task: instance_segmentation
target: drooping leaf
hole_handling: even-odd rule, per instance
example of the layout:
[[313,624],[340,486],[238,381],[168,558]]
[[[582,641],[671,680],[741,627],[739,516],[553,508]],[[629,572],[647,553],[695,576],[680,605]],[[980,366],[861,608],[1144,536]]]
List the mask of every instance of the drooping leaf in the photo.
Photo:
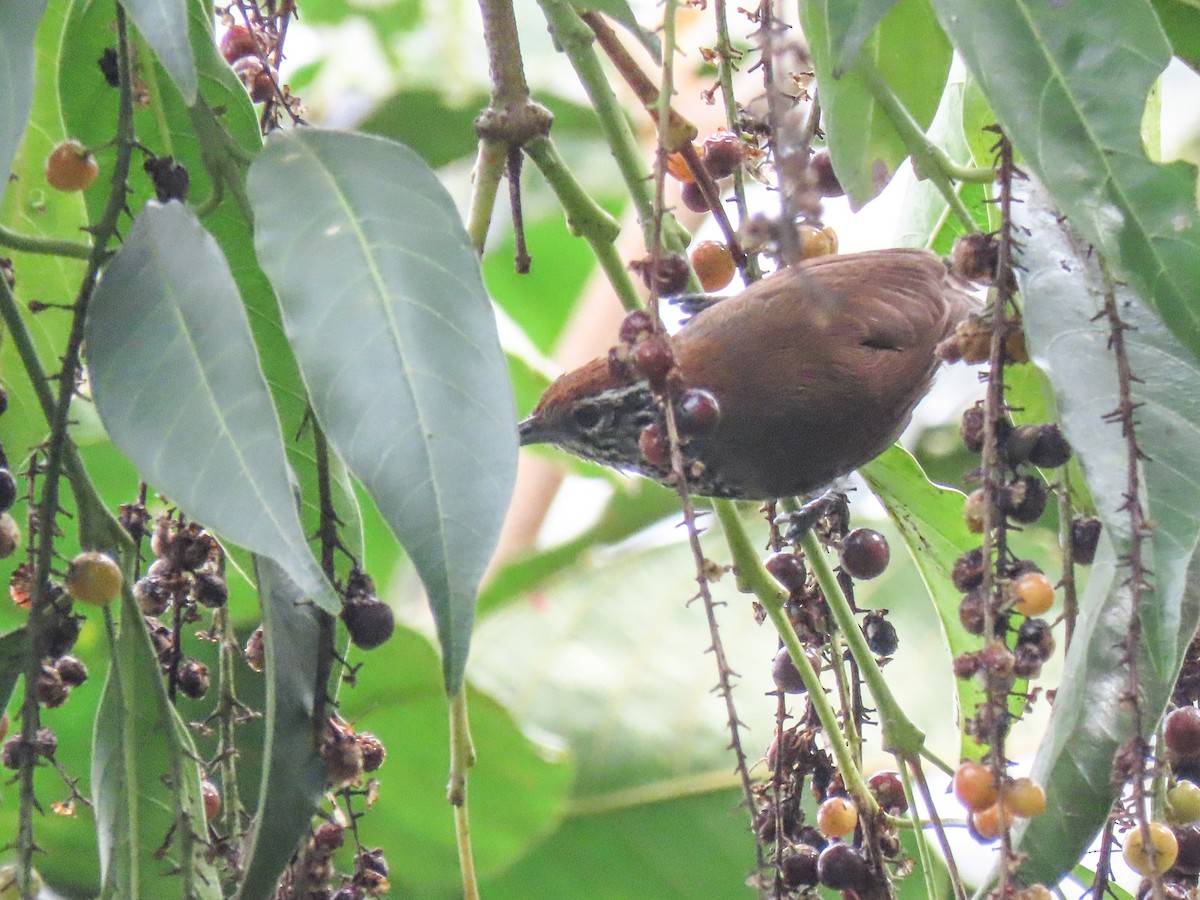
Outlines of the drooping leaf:
[[[1002,3],[963,4],[949,0],[932,0],[939,18],[974,74],[1005,131],[1023,157],[1025,166],[1042,182],[1081,236],[1115,264],[1141,297],[1151,303],[1178,340],[1200,359],[1200,305],[1195,298],[1195,285],[1200,284],[1200,216],[1195,199],[1196,168],[1184,163],[1157,165],[1147,157],[1139,129],[1149,90],[1170,60],[1171,50],[1148,0],[1101,0],[1088,4],[1085,15],[1073,5],[1024,0]],[[1120,72],[1115,81],[1105,75]]]
[[21,626],[0,636],[0,713],[6,710],[17,681],[22,673],[28,645],[28,633],[25,627]]
[[[0,0],[0,21],[5,25],[0,31],[0,174],[7,175],[26,125],[33,99],[35,54],[34,37],[46,7],[46,0],[31,3],[24,0]],[[7,182],[7,177],[0,184],[0,198],[4,195]]]
[[[1129,551],[1129,515],[1121,509],[1126,495],[1126,446],[1118,424],[1103,421],[1118,401],[1116,363],[1108,346],[1109,324],[1095,318],[1106,289],[1095,254],[1085,243],[1063,232],[1044,194],[1033,190],[1015,210],[1020,224],[1032,230],[1020,257],[1025,326],[1035,361],[1050,374],[1064,430],[1080,458],[1106,534],[1090,576],[1047,733],[1035,760],[1033,776],[1048,792],[1047,813],[1029,822],[1015,849],[1028,856],[1024,867],[1036,880],[1050,883],[1072,868],[1105,820],[1114,798],[1111,781],[1114,751],[1132,735],[1127,696],[1130,675],[1124,657],[1131,613],[1127,567],[1115,565]],[[1131,393],[1138,404],[1136,435],[1142,451],[1143,504],[1152,527],[1143,546],[1151,576],[1138,613],[1142,628],[1139,679],[1144,728],[1150,731],[1161,714],[1200,617],[1200,558],[1195,554],[1200,527],[1200,480],[1194,462],[1200,452],[1200,365],[1126,285],[1112,283],[1121,316],[1134,328],[1123,333],[1130,364],[1139,381]]]
[[[812,54],[822,111],[822,126],[827,134],[830,153],[838,178],[856,207],[863,205],[881,191],[910,151],[875,99],[862,76],[853,65],[839,75],[834,72],[837,58],[830,21],[852,16],[857,5],[841,0],[803,0],[800,7],[804,33]],[[872,62],[920,127],[928,127],[942,96],[951,60],[951,47],[929,6],[929,0],[900,0],[883,18],[861,48],[859,59]]]
[[311,600],[333,614],[341,607],[309,551],[300,523],[276,414],[259,366],[241,299],[220,249],[187,208],[173,202],[147,205],[108,267],[92,299],[86,330],[89,369],[96,405],[111,439],[136,464],[144,477],[165,493],[189,515],[233,543],[278,561]]
[[828,6],[830,45],[833,52],[833,75],[839,78],[847,68],[852,66],[865,41],[889,10],[896,4],[897,0],[868,0],[868,2],[831,2]]
[[254,560],[262,611],[267,670],[263,771],[256,813],[244,860],[245,873],[236,897],[251,900],[269,896],[309,826],[325,788],[325,772],[314,743],[314,667],[320,651],[320,613],[313,609],[288,573],[266,557]]
[[277,290],[287,329],[320,425],[352,473],[365,486],[421,574],[438,627],[448,691],[458,690],[466,660],[479,580],[494,547],[515,476],[516,440],[515,415],[493,316],[475,258],[452,201],[424,163],[408,149],[380,138],[312,129],[275,134],[251,168],[248,188],[255,209],[258,258]]
[[188,15],[187,0],[122,0],[122,5],[133,20],[138,30],[153,50],[188,105],[195,102],[198,89],[198,78],[188,34]]
[[208,838],[196,751],[186,727],[168,698],[157,657],[150,643],[141,612],[131,594],[125,590],[121,602],[121,626],[114,639],[109,622],[113,663],[97,711],[91,773],[102,874],[102,897],[123,900],[150,900],[164,895],[216,900],[222,897],[218,874],[205,856]]

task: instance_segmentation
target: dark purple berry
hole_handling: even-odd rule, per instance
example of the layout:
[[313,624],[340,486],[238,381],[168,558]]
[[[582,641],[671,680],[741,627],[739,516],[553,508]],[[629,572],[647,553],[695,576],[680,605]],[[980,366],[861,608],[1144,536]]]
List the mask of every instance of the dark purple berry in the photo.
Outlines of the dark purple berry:
[[840,564],[842,569],[853,578],[861,580],[873,579],[884,572],[890,559],[890,550],[886,538],[878,532],[868,528],[858,528],[846,535],[843,539],[840,551]]
[[1070,444],[1062,434],[1058,425],[1050,424],[1041,427],[1029,458],[1031,464],[1044,468],[1053,468],[1063,465],[1070,459],[1072,452]]
[[792,889],[817,885],[819,879],[818,870],[818,863],[819,851],[814,847],[802,844],[794,847],[792,853],[784,858],[781,867],[781,876],[785,887]]
[[786,647],[781,647],[774,658],[772,670],[772,676],[777,689],[788,694],[797,694],[806,692],[807,688],[799,671],[790,656]]
[[908,803],[899,773],[895,771],[885,770],[873,774],[868,780],[868,787],[878,803],[883,810],[893,815],[901,815],[907,811]]
[[697,213],[703,213],[708,212],[710,208],[699,185],[694,182],[682,184],[681,191],[681,198],[684,205],[690,210]]
[[1044,513],[1049,493],[1044,482],[1035,475],[1025,475],[1014,480],[1003,488],[1001,501],[1004,512],[1015,521],[1027,524],[1036,522]]
[[15,481],[10,471],[6,468],[0,468],[0,512],[7,512],[13,505],[17,496],[17,489]]
[[978,547],[961,555],[956,561],[951,575],[954,586],[960,591],[965,593],[979,586],[982,581],[984,573],[984,561],[982,547]]
[[1173,711],[1166,718],[1164,728],[1164,737],[1167,748],[1177,757],[1200,757],[1200,709],[1194,706],[1184,706]]
[[825,149],[816,153],[810,161],[810,165],[818,191],[824,197],[830,198],[843,196],[845,192],[834,170],[829,152]]
[[646,310],[633,310],[626,315],[620,327],[619,334],[620,342],[634,345],[643,335],[647,335],[653,331],[653,318]]
[[717,131],[704,140],[702,158],[705,167],[715,181],[732,175],[740,165],[746,154],[745,144],[736,134],[726,131]]
[[1038,618],[1029,618],[1019,627],[1017,635],[1017,644],[1036,648],[1043,662],[1052,656],[1056,646],[1051,627],[1045,620]]
[[1071,524],[1070,541],[1070,548],[1072,559],[1077,565],[1090,565],[1094,559],[1102,529],[1102,524],[1098,518],[1078,516],[1074,518]]
[[674,352],[668,337],[660,332],[647,336],[635,345],[633,353],[633,366],[640,376],[647,379],[655,389],[661,389],[675,364]]
[[870,870],[864,857],[853,847],[844,843],[836,842],[828,845],[821,853],[818,859],[818,873],[820,884],[834,890],[860,890],[868,886],[871,881]]
[[877,657],[890,657],[894,655],[898,647],[898,635],[894,626],[881,611],[872,611],[866,615],[863,622],[862,629],[870,649]]
[[800,594],[804,589],[807,576],[806,569],[803,558],[795,553],[787,552],[782,552],[767,559],[765,565],[769,573],[791,594]]
[[344,604],[341,616],[353,643],[361,649],[372,649],[386,642],[391,636],[394,630],[394,615],[391,607],[374,597],[351,597]]
[[678,402],[677,423],[680,432],[689,435],[700,435],[711,431],[716,425],[720,416],[719,403],[711,393],[702,389],[687,389]]

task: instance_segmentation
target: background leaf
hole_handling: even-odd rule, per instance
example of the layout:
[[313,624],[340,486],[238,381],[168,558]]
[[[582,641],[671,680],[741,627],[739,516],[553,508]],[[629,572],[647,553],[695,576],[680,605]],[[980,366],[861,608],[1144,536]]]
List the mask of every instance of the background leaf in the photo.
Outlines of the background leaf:
[[[46,1],[30,2],[23,0],[0,0],[0,21],[5,23],[0,32],[0,174],[8,172],[28,119],[33,98],[34,56],[34,36],[46,8]],[[0,183],[0,199],[4,195],[7,181]]]
[[196,67],[188,35],[188,0],[122,0],[122,4],[143,37],[149,44],[158,60],[166,70],[187,104],[192,105],[197,98],[198,82]]
[[366,136],[307,129],[275,134],[250,171],[249,190],[256,214],[256,245],[261,263],[277,289],[286,325],[320,425],[353,474],[363,483],[421,574],[438,627],[448,692],[457,691],[465,666],[478,584],[494,546],[515,478],[516,423],[494,319],[472,250],[449,196],[418,156],[398,144]]
[[89,370],[96,406],[112,440],[134,461],[141,473],[195,519],[233,543],[278,561],[308,598],[333,614],[341,607],[309,551],[297,513],[277,418],[257,360],[244,309],[221,251],[187,208],[173,202],[148,205],[107,267],[90,305],[86,334]]

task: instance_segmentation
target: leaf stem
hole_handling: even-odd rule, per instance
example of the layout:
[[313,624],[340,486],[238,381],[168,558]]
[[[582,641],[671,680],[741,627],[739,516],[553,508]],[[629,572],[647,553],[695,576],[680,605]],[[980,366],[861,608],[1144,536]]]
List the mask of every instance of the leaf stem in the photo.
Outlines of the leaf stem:
[[472,851],[468,802],[467,771],[475,763],[475,753],[472,744],[467,707],[466,688],[464,683],[450,699],[450,748],[451,762],[448,791],[448,799],[454,808],[455,832],[463,884],[463,900],[478,900],[479,892]]
[[0,225],[0,245],[16,251],[36,254],[51,255],[85,260],[90,258],[94,247],[90,244],[20,234]]

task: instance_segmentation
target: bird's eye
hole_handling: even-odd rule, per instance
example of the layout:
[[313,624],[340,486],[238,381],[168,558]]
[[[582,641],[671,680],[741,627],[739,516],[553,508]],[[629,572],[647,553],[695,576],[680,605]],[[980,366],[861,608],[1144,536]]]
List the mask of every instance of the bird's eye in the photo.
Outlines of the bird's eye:
[[576,425],[585,431],[590,431],[596,428],[601,422],[603,417],[602,412],[598,407],[590,404],[580,406],[573,411],[572,417]]

